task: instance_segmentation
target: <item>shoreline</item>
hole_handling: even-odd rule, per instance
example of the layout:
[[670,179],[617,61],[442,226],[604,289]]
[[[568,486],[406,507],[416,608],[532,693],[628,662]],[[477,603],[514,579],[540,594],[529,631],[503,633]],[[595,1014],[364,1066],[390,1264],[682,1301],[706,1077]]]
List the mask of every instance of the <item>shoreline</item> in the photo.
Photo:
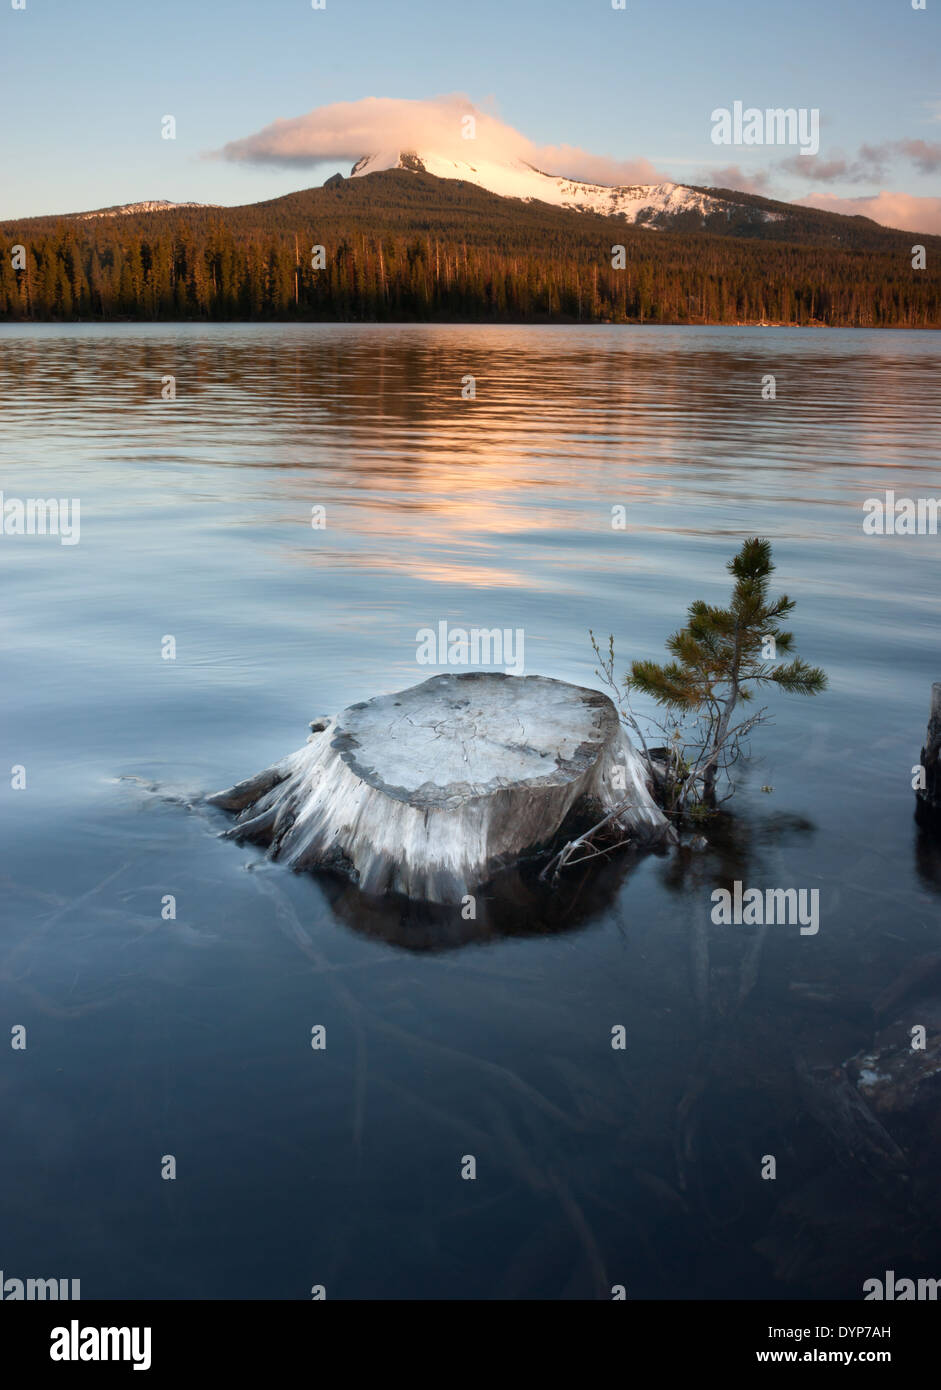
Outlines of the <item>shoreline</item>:
[[543,319],[502,317],[498,318],[390,318],[376,319],[329,317],[260,316],[253,318],[138,317],[116,316],[107,318],[0,318],[0,328],[48,325],[60,326],[157,325],[243,326],[329,324],[347,324],[369,326],[502,326],[552,328],[605,328],[609,327],[656,328],[772,328],[906,332],[940,332],[941,324],[874,324],[778,321],[668,320],[584,320],[564,318]]

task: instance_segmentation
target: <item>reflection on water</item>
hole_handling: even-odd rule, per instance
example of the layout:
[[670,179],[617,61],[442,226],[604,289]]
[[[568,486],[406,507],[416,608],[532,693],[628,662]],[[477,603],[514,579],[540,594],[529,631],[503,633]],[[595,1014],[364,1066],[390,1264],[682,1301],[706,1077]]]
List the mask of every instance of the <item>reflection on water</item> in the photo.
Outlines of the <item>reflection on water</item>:
[[[839,1136],[834,1068],[873,1043],[876,998],[901,977],[898,1008],[930,1007],[939,931],[937,842],[914,824],[911,784],[937,665],[938,537],[863,537],[862,501],[892,486],[900,497],[938,493],[937,335],[863,332],[324,326],[4,329],[0,337],[0,485],[7,497],[81,497],[81,544],[0,537],[5,632],[2,713],[7,762],[27,768],[27,789],[0,799],[4,847],[0,1013],[29,1036],[1,1081],[8,1125],[0,1166],[0,1267],[81,1278],[84,1296],[305,1298],[317,1282],[333,1297],[607,1297],[618,1282],[634,1297],[860,1295],[862,1282],[887,1268],[941,1275],[937,1121],[923,1109],[885,1121],[909,1164],[905,1182],[855,1159]],[[770,536],[803,656],[830,672],[831,692],[816,701],[775,699],[733,810],[710,828],[708,848],[579,867],[551,892],[528,869],[500,876],[467,921],[392,899],[370,903],[346,882],[292,875],[216,835],[224,821],[198,798],[300,745],[311,718],[427,677],[415,660],[417,629],[438,623],[525,629],[527,671],[597,685],[587,629],[615,635],[620,662],[658,654],[692,598],[723,599],[726,560],[750,533]],[[820,890],[820,932],[713,925],[709,894],[734,882]],[[165,1153],[177,1156],[179,1180],[159,1181]],[[777,401],[761,401],[761,376],[776,375]],[[466,1153],[478,1158],[476,1183],[459,1178]],[[778,1157],[776,1182],[759,1178],[766,1154]],[[477,400],[460,398],[465,375],[477,378]],[[326,1027],[327,1049],[310,1048],[313,1026]],[[176,377],[176,401],[160,400],[165,376]],[[176,661],[160,658],[165,635],[176,637]]]
[[637,857],[631,850],[614,855],[608,863],[572,871],[556,888],[539,881],[538,872],[546,861],[505,870],[474,896],[474,901],[460,912],[449,906],[411,902],[395,894],[379,899],[363,894],[347,881],[337,881],[325,890],[332,911],[349,928],[408,951],[443,951],[510,938],[542,937],[581,930],[611,908],[626,884]]

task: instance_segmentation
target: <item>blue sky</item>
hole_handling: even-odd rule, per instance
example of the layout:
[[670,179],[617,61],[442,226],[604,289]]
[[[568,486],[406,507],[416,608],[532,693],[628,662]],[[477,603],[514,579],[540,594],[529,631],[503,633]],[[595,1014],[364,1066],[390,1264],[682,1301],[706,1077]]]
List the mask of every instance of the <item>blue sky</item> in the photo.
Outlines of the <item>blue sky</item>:
[[[767,192],[783,197],[867,198],[883,189],[936,201],[941,181],[930,150],[941,138],[941,0],[917,12],[907,0],[629,0],[623,12],[604,0],[329,0],[321,11],[300,0],[26,0],[25,11],[0,0],[0,107],[5,135],[0,152],[0,218],[77,210],[151,198],[227,203],[249,202],[319,183],[346,160],[302,169],[204,159],[205,154],[271,124],[327,104],[371,97],[423,98],[459,91],[540,145],[568,145],[620,160],[643,158],[678,181],[707,182],[711,171],[737,164],[745,178],[765,175]],[[716,148],[710,140],[712,110],[738,99],[752,105],[820,108],[822,174],[816,180],[783,167],[783,150]],[[856,152],[864,145],[881,147],[886,164],[875,172],[859,165]],[[899,146],[919,139],[929,146],[921,169]],[[161,117],[176,118],[177,139],[161,139]]]

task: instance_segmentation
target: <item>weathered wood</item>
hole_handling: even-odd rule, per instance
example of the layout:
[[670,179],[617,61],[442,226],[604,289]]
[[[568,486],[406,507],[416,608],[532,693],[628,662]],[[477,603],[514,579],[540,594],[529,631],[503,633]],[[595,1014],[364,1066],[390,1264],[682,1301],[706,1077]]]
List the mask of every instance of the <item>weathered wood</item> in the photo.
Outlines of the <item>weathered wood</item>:
[[624,834],[640,840],[672,838],[672,831],[650,792],[645,765],[625,734],[612,702],[603,693],[539,676],[518,677],[484,672],[437,676],[404,691],[355,704],[311,734],[306,746],[255,777],[207,799],[216,806],[241,812],[228,836],[268,845],[271,856],[297,869],[328,868],[345,872],[368,893],[396,891],[416,899],[458,903],[502,867],[551,844],[564,821],[581,814],[597,818],[619,808],[617,821]]

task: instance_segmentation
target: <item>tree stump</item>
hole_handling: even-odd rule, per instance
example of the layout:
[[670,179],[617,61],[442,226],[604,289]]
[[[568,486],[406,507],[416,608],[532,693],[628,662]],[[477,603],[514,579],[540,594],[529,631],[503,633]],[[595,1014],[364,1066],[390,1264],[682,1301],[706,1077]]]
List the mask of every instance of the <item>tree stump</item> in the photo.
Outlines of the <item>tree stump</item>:
[[646,766],[623,730],[612,702],[603,693],[543,677],[482,672],[437,675],[409,689],[350,706],[334,719],[314,721],[306,746],[254,777],[208,799],[211,804],[239,814],[227,837],[267,845],[271,857],[298,869],[333,869],[346,873],[367,893],[399,892],[413,899],[458,904],[501,868],[551,845],[563,823],[584,813],[587,824],[612,810],[625,837],[647,842],[674,834],[651,794]]
[[941,681],[932,685],[931,711],[926,736],[926,741],[921,753],[921,763],[925,771],[925,787],[916,790],[916,814],[920,823],[932,828],[941,830]]

